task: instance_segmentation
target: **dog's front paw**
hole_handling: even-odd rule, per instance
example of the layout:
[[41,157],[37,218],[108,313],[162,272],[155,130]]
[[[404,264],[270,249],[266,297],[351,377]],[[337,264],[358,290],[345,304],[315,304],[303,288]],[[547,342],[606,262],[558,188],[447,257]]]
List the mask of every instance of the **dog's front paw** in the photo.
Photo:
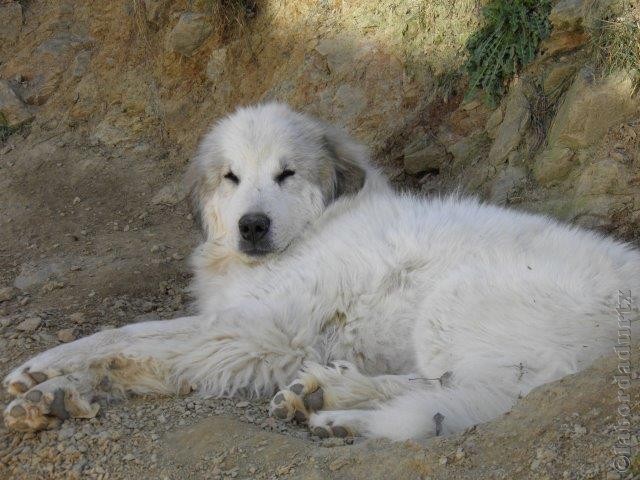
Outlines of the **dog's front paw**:
[[10,395],[18,396],[23,394],[35,386],[57,376],[62,375],[60,371],[49,368],[37,368],[28,362],[10,373],[5,378],[2,385]]
[[[90,418],[95,417],[99,410],[99,405],[90,401],[91,385],[83,375],[75,375],[71,374],[60,377],[56,377],[39,384],[30,389],[18,398],[14,399],[6,408],[4,412],[4,422],[8,429],[20,431],[33,431],[57,427],[60,422],[70,418]],[[20,379],[22,384],[25,379]]]
[[340,412],[320,412],[311,415],[308,425],[311,433],[321,438],[335,437],[342,438],[358,436],[355,428],[347,422],[340,418]]
[[281,420],[289,421],[294,420],[300,423],[306,423],[310,415],[320,410],[330,407],[334,398],[326,387],[333,383],[339,385],[343,380],[345,374],[356,371],[354,366],[350,363],[345,361],[334,361],[325,366],[312,362],[306,363],[298,378],[285,388],[279,391],[273,398],[270,405],[270,414]]
[[319,387],[314,377],[308,375],[296,380],[286,388],[278,392],[273,398],[270,405],[270,414],[279,419],[289,421],[294,420],[299,423],[306,423],[310,414],[321,409],[324,404],[324,394],[323,389]]

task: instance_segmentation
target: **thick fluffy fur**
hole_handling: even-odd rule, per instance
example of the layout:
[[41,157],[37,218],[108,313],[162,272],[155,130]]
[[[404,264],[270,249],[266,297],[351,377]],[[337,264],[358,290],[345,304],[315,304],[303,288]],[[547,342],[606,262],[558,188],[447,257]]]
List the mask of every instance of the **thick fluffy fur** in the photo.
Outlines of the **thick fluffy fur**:
[[[271,402],[274,416],[308,423],[317,435],[359,435],[405,439],[455,431],[500,415],[534,387],[578,371],[614,346],[619,326],[615,310],[620,291],[640,292],[640,254],[622,243],[544,217],[491,206],[457,197],[429,199],[394,193],[368,161],[366,151],[340,131],[275,103],[242,109],[219,123],[205,138],[189,175],[207,237],[194,256],[199,316],[145,323],[102,332],[42,353],[10,373],[4,384],[17,397],[5,410],[6,425],[24,430],[50,427],[66,416],[89,417],[97,413],[91,397],[106,384],[118,391],[171,393],[195,390],[204,395],[223,396],[235,395],[266,396],[280,390]],[[242,251],[236,227],[240,216],[254,211],[266,212],[271,219],[267,254],[252,256]],[[285,168],[296,172],[282,181],[277,180]]]

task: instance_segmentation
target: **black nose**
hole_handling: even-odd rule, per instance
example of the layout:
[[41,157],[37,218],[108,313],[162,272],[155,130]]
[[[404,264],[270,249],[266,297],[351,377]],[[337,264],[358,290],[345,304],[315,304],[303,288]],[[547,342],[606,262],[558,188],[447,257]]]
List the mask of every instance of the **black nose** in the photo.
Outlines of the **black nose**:
[[241,217],[238,224],[241,237],[245,240],[254,244],[263,238],[269,230],[271,221],[269,217],[262,213],[249,213],[251,214],[246,214]]

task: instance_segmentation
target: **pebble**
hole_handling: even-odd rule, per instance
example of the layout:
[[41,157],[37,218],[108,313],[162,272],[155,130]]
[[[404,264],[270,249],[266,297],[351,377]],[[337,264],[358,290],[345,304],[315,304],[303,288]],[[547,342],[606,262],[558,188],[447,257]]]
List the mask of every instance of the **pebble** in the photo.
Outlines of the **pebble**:
[[581,436],[586,434],[587,432],[587,428],[581,425],[577,424],[574,426],[574,430],[575,436]]
[[16,289],[10,286],[6,286],[4,287],[0,287],[0,302],[3,302],[11,300],[15,297],[17,293]]
[[69,314],[69,319],[73,322],[79,324],[85,323],[86,319],[84,313],[80,312],[76,312],[70,315]]
[[52,280],[53,281],[46,282],[40,290],[44,293],[50,292],[54,290],[63,288],[65,286],[63,282],[56,281]]
[[76,433],[73,427],[65,427],[67,428],[62,428],[57,432],[58,434],[58,439],[61,441],[71,438]]
[[74,341],[76,338],[73,328],[69,328],[65,329],[62,329],[57,332],[57,336],[58,340],[64,343],[68,343]]
[[16,326],[17,330],[25,332],[31,332],[36,330],[40,326],[42,319],[38,317],[34,316],[24,320]]

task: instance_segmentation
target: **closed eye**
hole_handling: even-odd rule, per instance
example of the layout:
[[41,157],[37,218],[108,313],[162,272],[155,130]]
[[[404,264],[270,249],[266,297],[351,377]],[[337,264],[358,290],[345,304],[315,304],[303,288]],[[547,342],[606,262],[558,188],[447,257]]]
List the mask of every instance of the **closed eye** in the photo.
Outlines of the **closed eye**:
[[229,180],[235,184],[237,184],[236,185],[240,183],[240,179],[231,171],[228,172],[228,173],[224,175],[224,178]]
[[288,169],[284,169],[276,178],[277,183],[282,183],[285,179],[294,175],[295,175],[295,171]]

